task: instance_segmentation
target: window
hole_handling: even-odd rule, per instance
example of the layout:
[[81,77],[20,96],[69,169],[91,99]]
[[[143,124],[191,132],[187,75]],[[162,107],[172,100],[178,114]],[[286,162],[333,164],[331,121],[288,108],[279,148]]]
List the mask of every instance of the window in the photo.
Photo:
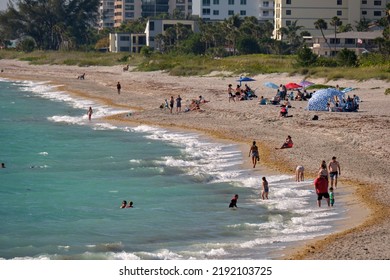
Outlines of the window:
[[291,15],[291,10],[286,10],[286,15]]
[[367,11],[362,11],[362,15],[367,15]]
[[291,25],[291,21],[289,20],[286,21],[286,26],[290,26]]
[[330,40],[330,44],[340,44],[340,39],[338,38],[334,39],[336,38],[331,38]]
[[240,5],[246,5],[247,4],[246,0],[240,0]]
[[263,1],[263,7],[269,7],[269,1]]
[[381,6],[382,5],[382,1],[374,1],[374,6]]
[[337,0],[337,5],[342,5],[342,0]]
[[367,4],[367,0],[362,0],[362,4]]
[[234,0],[228,0],[228,5],[234,5]]
[[345,44],[347,44],[354,45],[355,43],[355,39],[345,39]]
[[128,36],[120,36],[120,41],[130,41],[130,37]]
[[155,22],[154,21],[150,21],[149,26],[149,31],[154,31],[155,29]]
[[228,13],[229,16],[234,15],[234,10],[229,10]]
[[213,4],[215,5],[219,5],[219,0],[213,0]]
[[219,15],[219,10],[213,10],[213,15]]
[[286,0],[286,4],[291,5],[291,1],[293,0]]
[[267,17],[265,16],[269,16],[269,11],[263,11],[262,14],[262,16]]
[[209,0],[202,0],[203,7],[204,6],[210,6],[210,2],[212,1]]
[[210,9],[206,8],[208,9],[203,9],[202,12],[203,15],[210,15]]
[[342,11],[340,10],[337,11],[337,16],[342,16]]
[[245,16],[246,15],[246,11],[245,10],[241,10],[240,13],[241,16]]
[[378,16],[381,17],[382,16],[382,12],[380,11],[374,11],[374,16]]

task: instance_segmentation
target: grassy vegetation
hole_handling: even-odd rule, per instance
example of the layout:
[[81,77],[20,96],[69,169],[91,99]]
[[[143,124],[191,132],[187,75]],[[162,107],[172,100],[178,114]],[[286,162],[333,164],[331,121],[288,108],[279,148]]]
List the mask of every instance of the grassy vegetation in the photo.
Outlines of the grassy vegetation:
[[291,75],[299,74],[308,77],[321,77],[327,80],[349,79],[354,80],[380,79],[390,81],[390,61],[385,61],[381,63],[371,64],[365,62],[362,66],[356,67],[297,67],[295,56],[261,55],[256,55],[234,56],[223,58],[214,58],[207,56],[181,55],[173,54],[153,54],[147,58],[140,55],[130,55],[122,53],[76,52],[42,51],[36,51],[29,53],[25,53],[7,50],[0,50],[0,59],[17,59],[30,62],[32,64],[48,64],[88,66],[100,65],[103,66],[110,66],[128,64],[136,66],[138,71],[151,71],[162,70],[176,76],[205,75],[215,71],[221,72],[221,75],[229,75],[233,76],[244,75],[250,76],[258,74],[275,73],[288,73]]

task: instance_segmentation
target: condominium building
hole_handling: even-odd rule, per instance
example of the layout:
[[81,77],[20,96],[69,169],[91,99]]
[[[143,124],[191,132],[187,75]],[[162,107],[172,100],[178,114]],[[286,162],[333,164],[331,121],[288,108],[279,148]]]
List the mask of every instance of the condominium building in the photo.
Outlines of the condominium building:
[[192,14],[201,18],[205,20],[218,21],[223,20],[230,17],[234,15],[238,15],[241,17],[247,17],[252,16],[257,18],[260,20],[269,20],[273,21],[274,17],[274,1],[252,0],[192,0]]
[[163,14],[172,14],[176,11],[182,12],[184,16],[191,14],[192,0],[114,0],[114,26],[118,27],[124,22],[138,19],[142,17],[154,17]]
[[330,20],[336,16],[341,20],[344,25],[349,24],[355,26],[360,20],[365,19],[369,21],[373,20],[377,20],[385,16],[386,4],[390,2],[390,0],[305,0],[275,0],[275,22],[274,37],[277,39],[281,39],[280,28],[287,27],[297,20],[297,26],[303,26],[302,31],[306,30],[314,36],[320,35],[321,31],[315,28],[314,23],[319,19],[324,19],[328,24],[328,29],[323,31],[326,35],[332,33],[332,28],[329,24]]
[[99,29],[108,28],[114,27],[114,0],[101,0],[100,3],[99,10],[98,27]]

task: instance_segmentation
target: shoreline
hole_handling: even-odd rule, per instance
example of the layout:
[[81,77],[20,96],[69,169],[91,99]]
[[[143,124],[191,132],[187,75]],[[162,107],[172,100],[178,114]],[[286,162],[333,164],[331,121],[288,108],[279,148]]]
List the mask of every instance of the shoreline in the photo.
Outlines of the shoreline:
[[[177,89],[172,87],[169,76],[161,73],[137,73],[136,77],[131,77],[133,72],[128,73],[130,77],[123,77],[122,69],[110,67],[94,67],[87,75],[87,81],[78,81],[71,77],[78,68],[61,66],[47,66],[45,72],[39,67],[16,61],[7,61],[9,67],[3,66],[7,71],[1,75],[8,78],[40,81],[49,80],[54,84],[61,84],[60,89],[65,91],[72,95],[86,98],[115,107],[126,108],[136,112],[127,118],[118,116],[110,117],[108,121],[117,121],[138,124],[146,124],[168,128],[189,130],[206,135],[217,140],[230,141],[239,145],[245,159],[251,142],[255,138],[259,147],[261,158],[260,164],[275,173],[281,173],[294,174],[294,169],[302,160],[305,164],[305,178],[312,177],[317,166],[310,167],[311,162],[306,158],[311,156],[306,150],[284,156],[280,151],[275,152],[270,143],[275,143],[278,138],[282,143],[286,134],[292,134],[295,141],[298,132],[305,136],[305,131],[295,131],[281,123],[279,118],[266,115],[258,119],[269,121],[267,128],[274,129],[275,134],[265,132],[265,137],[260,138],[252,133],[244,133],[249,129],[255,129],[253,125],[249,127],[248,122],[255,114],[247,116],[248,111],[241,108],[232,107],[246,103],[253,106],[254,101],[236,102],[241,104],[227,104],[225,90],[218,94],[212,89],[206,98],[212,101],[204,105],[205,112],[192,112],[171,115],[158,109],[156,105],[161,103],[162,97],[179,94],[187,86],[185,82]],[[362,232],[376,228],[385,232],[381,227],[388,218],[389,208],[384,202],[367,193],[366,188],[377,188],[376,194],[386,193],[385,180],[379,189],[376,183],[370,183],[349,179],[357,176],[347,176],[348,182],[344,176],[344,168],[340,186],[346,186],[349,192],[347,206],[354,218],[348,221],[348,225],[340,225],[340,231],[325,237],[303,242],[299,245],[292,248],[286,248],[286,259],[335,259],[344,258],[359,259],[363,257],[370,259],[382,259],[387,257],[389,252],[385,251],[371,256],[362,255],[358,247],[355,251],[348,249],[354,240],[353,235],[363,235]],[[101,74],[93,80],[88,80],[89,76],[99,75],[99,68],[102,73],[111,72],[120,75],[124,85],[134,85],[143,74],[147,76],[146,84],[157,83],[155,77],[159,78],[160,96],[154,96],[155,90],[145,98],[146,88],[141,94],[125,91],[118,97],[113,87],[116,81]],[[214,79],[224,84],[229,83],[222,78],[195,77],[176,79],[187,81],[193,78],[195,84],[191,89],[200,86],[198,81],[203,79],[210,80]],[[346,244],[345,253],[340,254],[335,250],[324,248],[323,243]],[[307,120],[311,113],[300,110],[298,116],[298,121],[308,125]],[[51,74],[57,67],[68,75],[61,77]],[[370,209],[370,213],[361,214],[363,210],[360,206],[361,201]],[[224,102],[224,108],[219,108],[215,106],[217,102]],[[321,118],[327,118],[328,113],[317,112]],[[337,121],[342,121],[343,115],[335,113]],[[205,125],[209,119],[220,125]],[[150,101],[147,97],[158,97],[158,102]],[[364,247],[370,247],[370,242],[364,239],[366,243],[360,244]],[[202,92],[209,90],[206,84],[201,86]],[[344,158],[338,154],[342,167],[344,167]],[[243,129],[238,125],[241,121],[247,130]],[[294,109],[304,104],[295,103]],[[230,122],[232,116],[239,120]],[[197,92],[189,98],[197,98]],[[126,78],[134,80],[125,83]],[[249,165],[249,158],[243,161]],[[300,145],[306,141],[296,141]],[[11,70],[13,64],[19,65]],[[274,106],[267,105],[268,110]],[[325,138],[327,133],[321,133]],[[320,162],[321,156],[315,162]],[[252,106],[249,111],[257,107]],[[297,112],[293,112],[295,118]],[[352,252],[349,258],[349,250]],[[362,249],[363,253],[368,250]],[[282,151],[288,153],[291,151]]]

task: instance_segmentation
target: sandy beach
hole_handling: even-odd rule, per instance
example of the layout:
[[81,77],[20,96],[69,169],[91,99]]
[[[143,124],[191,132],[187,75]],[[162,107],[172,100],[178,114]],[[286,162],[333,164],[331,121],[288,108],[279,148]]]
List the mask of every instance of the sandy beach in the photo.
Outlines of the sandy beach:
[[[388,107],[390,97],[384,94],[385,89],[390,87],[389,83],[381,80],[355,81],[345,80],[329,81],[307,78],[312,82],[331,86],[350,87],[356,89],[350,93],[358,95],[361,101],[359,113],[314,112],[305,110],[307,101],[291,101],[290,118],[279,118],[280,107],[270,105],[260,106],[258,99],[234,102],[229,102],[227,92],[227,84],[235,86],[237,77],[226,73],[215,73],[201,77],[176,77],[160,72],[143,72],[123,71],[122,66],[108,67],[87,67],[46,65],[34,66],[24,62],[12,60],[0,60],[0,67],[3,71],[0,77],[15,80],[47,81],[72,94],[116,107],[128,109],[131,114],[124,114],[110,117],[110,121],[154,125],[177,129],[193,130],[220,139],[237,143],[241,145],[245,158],[248,153],[251,142],[256,139],[260,149],[260,165],[272,171],[293,174],[297,165],[304,165],[306,178],[314,178],[322,160],[330,161],[335,155],[341,166],[340,186],[348,188],[349,197],[343,201],[351,211],[351,219],[340,226],[340,231],[329,236],[308,242],[287,251],[286,259],[390,259],[390,199],[388,170],[390,170],[390,148],[389,144],[390,130],[390,113]],[[247,84],[256,91],[256,95],[270,98],[275,95],[276,90],[265,87],[263,82],[272,82],[277,84],[302,81],[303,76],[289,76],[285,74],[269,74],[252,77],[256,80]],[[168,109],[159,109],[164,100],[181,95],[184,106],[201,95],[210,102],[201,105],[201,111],[184,112],[171,114]],[[295,146],[291,149],[276,150],[283,143],[287,135],[291,135]],[[121,94],[117,93],[116,85],[118,81],[122,84]],[[85,72],[85,80],[76,79]],[[312,120],[314,115],[318,115],[319,121]],[[251,163],[248,157],[247,164]]]

